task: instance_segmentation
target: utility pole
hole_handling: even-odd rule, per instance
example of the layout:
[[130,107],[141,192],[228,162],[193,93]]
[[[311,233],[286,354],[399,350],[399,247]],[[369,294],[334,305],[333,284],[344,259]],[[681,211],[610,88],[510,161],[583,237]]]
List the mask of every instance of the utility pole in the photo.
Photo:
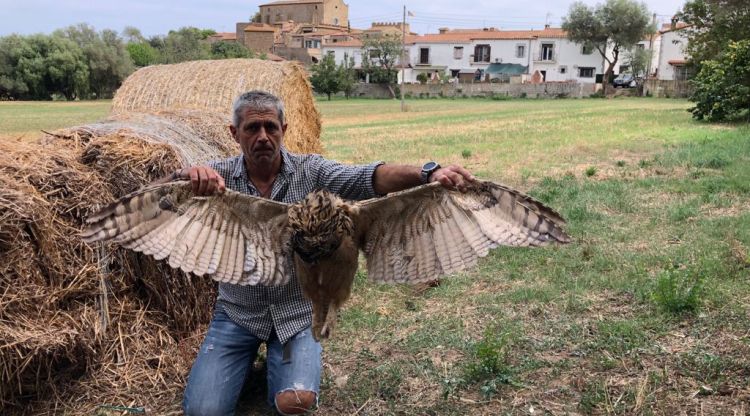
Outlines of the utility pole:
[[651,73],[651,68],[653,63],[654,45],[654,41],[655,31],[657,30],[656,21],[656,17],[657,17],[656,13],[653,13],[652,18],[652,27],[653,31],[650,35],[649,44],[649,52],[648,67],[646,70],[645,78],[648,79]]
[[405,68],[405,61],[404,57],[405,51],[405,30],[406,8],[404,4],[403,9],[402,32],[402,39],[401,64],[400,96],[401,100],[401,111],[404,112],[406,111],[406,108],[404,100],[404,93],[403,89],[404,85]]

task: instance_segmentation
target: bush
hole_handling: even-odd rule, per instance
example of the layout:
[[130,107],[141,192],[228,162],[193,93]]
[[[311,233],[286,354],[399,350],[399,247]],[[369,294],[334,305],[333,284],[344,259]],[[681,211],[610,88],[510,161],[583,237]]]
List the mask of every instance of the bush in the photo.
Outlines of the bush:
[[428,73],[419,73],[416,78],[417,78],[417,82],[418,80],[421,84],[425,84],[428,82],[429,78],[427,74]]
[[688,270],[682,270],[678,268],[673,268],[660,273],[657,279],[655,288],[652,295],[655,302],[665,311],[677,315],[688,312],[694,312],[701,306],[704,289],[704,276],[700,273]]
[[744,40],[737,42],[730,42],[726,51],[715,60],[704,61],[700,71],[693,81],[694,91],[689,100],[696,102],[696,106],[690,109],[694,118],[701,120],[716,121],[732,120],[745,116],[750,117],[750,40]]

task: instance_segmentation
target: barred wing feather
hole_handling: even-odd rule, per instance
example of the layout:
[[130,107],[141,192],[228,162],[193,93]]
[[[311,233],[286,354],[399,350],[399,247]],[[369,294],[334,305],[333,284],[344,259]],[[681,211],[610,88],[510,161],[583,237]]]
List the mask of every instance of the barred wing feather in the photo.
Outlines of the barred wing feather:
[[385,197],[356,203],[358,239],[367,260],[368,275],[372,280],[384,282],[424,282],[467,269],[477,264],[478,258],[486,256],[490,249],[500,246],[541,246],[553,243],[567,243],[571,238],[563,231],[564,219],[555,211],[527,195],[506,186],[487,181],[473,183],[465,193],[447,189],[435,183],[391,194]]
[[214,280],[244,285],[283,285],[288,280],[285,261],[289,248],[285,238],[288,204],[264,199],[227,190],[223,195],[208,197],[193,196],[189,182],[174,182],[166,184],[150,186],[121,198],[88,218],[82,237],[87,243],[111,240],[127,248],[152,256],[156,259],[168,259],[169,266],[200,276],[208,273]]

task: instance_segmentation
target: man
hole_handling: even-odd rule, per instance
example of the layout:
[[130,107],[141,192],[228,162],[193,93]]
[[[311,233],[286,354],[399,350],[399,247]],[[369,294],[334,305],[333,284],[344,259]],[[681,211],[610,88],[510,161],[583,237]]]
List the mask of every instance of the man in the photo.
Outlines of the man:
[[[238,398],[259,346],[263,342],[267,343],[268,401],[282,415],[303,414],[317,404],[321,369],[321,345],[314,340],[310,329],[312,309],[309,301],[303,297],[298,280],[293,275],[288,284],[280,287],[246,286],[221,283],[213,318],[188,379],[183,405],[186,415],[232,415]],[[287,129],[282,102],[276,97],[263,91],[252,91],[239,96],[233,105],[233,122],[229,129],[243,152],[240,156],[178,171],[164,180],[189,179],[196,195],[209,195],[223,192],[227,187],[233,190],[289,203],[297,202],[314,189],[325,188],[347,199],[361,200],[419,185],[431,181],[437,181],[447,187],[463,188],[467,182],[474,179],[465,169],[455,166],[442,168],[433,161],[422,167],[377,163],[358,166],[348,166],[327,160],[318,155],[300,155],[289,153],[283,146],[283,136]]]

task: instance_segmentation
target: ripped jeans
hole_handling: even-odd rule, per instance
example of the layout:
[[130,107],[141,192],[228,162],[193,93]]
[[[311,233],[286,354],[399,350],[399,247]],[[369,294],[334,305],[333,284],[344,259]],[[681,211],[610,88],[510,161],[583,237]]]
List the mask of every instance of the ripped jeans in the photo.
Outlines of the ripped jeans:
[[[226,314],[221,307],[217,306],[209,328],[190,373],[184,395],[183,408],[186,415],[233,415],[239,396],[256,356],[259,347],[263,340],[257,338],[246,329],[234,323]],[[310,390],[318,394],[321,374],[321,345],[313,339],[310,327],[290,338],[286,345],[282,345],[273,332],[267,343],[267,365],[268,403],[275,408],[275,394],[287,390]]]

